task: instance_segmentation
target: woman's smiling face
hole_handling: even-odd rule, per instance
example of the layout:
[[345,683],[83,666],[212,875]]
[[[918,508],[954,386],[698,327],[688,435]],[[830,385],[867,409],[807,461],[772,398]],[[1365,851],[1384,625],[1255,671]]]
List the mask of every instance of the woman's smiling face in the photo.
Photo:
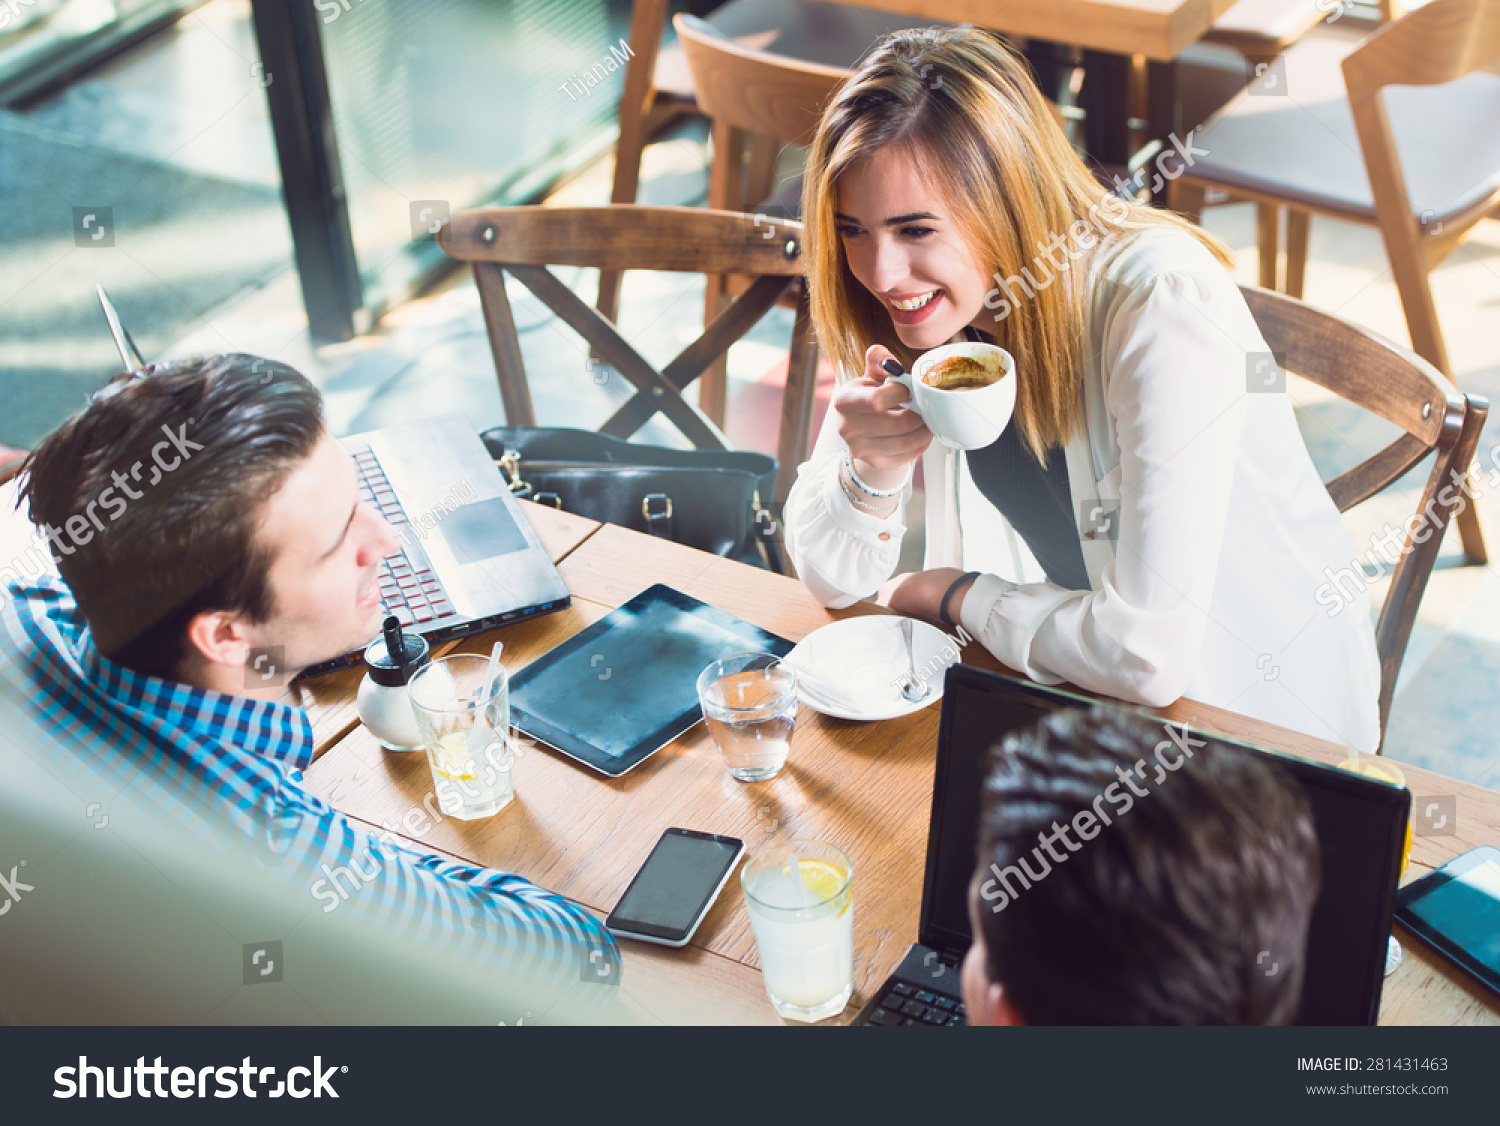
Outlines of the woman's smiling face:
[[961,236],[949,210],[920,173],[916,159],[908,147],[892,143],[848,168],[836,181],[835,220],[851,273],[886,307],[900,341],[916,351],[942,345],[972,321],[984,326],[991,320],[982,304],[991,280]]

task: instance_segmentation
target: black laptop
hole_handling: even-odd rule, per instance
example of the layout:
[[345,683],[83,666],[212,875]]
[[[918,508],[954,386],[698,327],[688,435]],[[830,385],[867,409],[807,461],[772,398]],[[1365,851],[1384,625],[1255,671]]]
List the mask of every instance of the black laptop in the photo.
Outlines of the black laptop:
[[[972,939],[966,897],[976,860],[980,792],[990,749],[1008,735],[1059,709],[1092,706],[1094,700],[960,665],[946,671],[918,941],[857,1017],[856,1024],[949,1026],[964,1023],[958,970]],[[1302,995],[1295,1023],[1313,1025],[1374,1025],[1379,1011],[1388,939],[1411,799],[1408,791],[1330,767],[1194,731],[1196,737],[1268,754],[1303,788],[1313,814],[1322,856],[1320,890],[1310,925]]]

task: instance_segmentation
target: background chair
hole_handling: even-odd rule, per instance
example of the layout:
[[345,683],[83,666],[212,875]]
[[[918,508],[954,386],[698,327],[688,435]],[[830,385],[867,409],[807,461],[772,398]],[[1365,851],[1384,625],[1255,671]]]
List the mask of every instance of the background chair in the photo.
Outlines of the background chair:
[[[1210,121],[1194,143],[1208,152],[1172,184],[1172,207],[1196,216],[1207,187],[1223,188],[1240,197],[1289,208],[1285,290],[1301,295],[1311,212],[1375,226],[1381,230],[1416,353],[1452,377],[1428,277],[1481,217],[1500,214],[1500,78],[1481,69],[1500,57],[1500,0],[1437,0],[1376,32],[1358,46],[1326,38],[1304,40],[1285,55],[1286,98],[1243,93]],[[1279,253],[1276,221],[1263,210],[1259,227],[1262,283],[1275,283]],[[1466,555],[1476,562],[1486,562],[1487,554],[1476,510],[1471,506],[1458,517]]]
[[[821,3],[810,0],[730,0],[710,12],[707,21],[721,33],[739,43],[819,66],[849,69],[874,42],[891,30],[931,26],[936,21],[837,3]],[[698,112],[697,90],[682,48],[662,46],[670,0],[634,0],[630,32],[631,61],[627,64],[619,112],[620,128],[611,198],[614,203],[636,202],[642,152],[649,136],[678,115]],[[611,321],[617,316],[620,275],[609,270],[601,274],[597,309]]]
[[[1262,289],[1240,287],[1244,297],[1271,351],[1284,354],[1285,368],[1392,422],[1404,432],[1389,446],[1326,484],[1339,512],[1344,512],[1396,482],[1430,453],[1437,455],[1415,510],[1419,524],[1410,527],[1375,628],[1381,671],[1379,718],[1383,737],[1399,671],[1415,619],[1445,532],[1460,502],[1474,508],[1461,491],[1450,490],[1451,501],[1444,505],[1438,497],[1456,473],[1461,480],[1473,457],[1489,407],[1485,398],[1458,394],[1442,373],[1425,360],[1368,331],[1291,298]],[[1432,530],[1421,544],[1411,536],[1424,525]]]
[[[679,13],[673,20],[694,79],[699,108],[711,118],[713,155],[710,170],[708,207],[720,210],[753,212],[779,219],[800,219],[801,176],[770,199],[777,157],[783,144],[809,145],[823,107],[850,73],[844,68],[809,63],[742,46],[701,19]],[[718,425],[724,425],[727,394],[726,366],[722,358],[704,375],[699,388],[699,408]],[[709,274],[705,280],[705,324],[713,321],[728,298],[743,289],[743,279]],[[774,227],[766,226],[765,235],[774,237]]]
[[[698,449],[724,450],[728,445],[720,429],[680,394],[750,329],[804,271],[801,224],[781,221],[767,240],[765,224],[748,215],[703,209],[615,205],[582,208],[520,207],[459,212],[438,234],[439,242],[450,256],[473,264],[508,424],[536,424],[505,281],[508,272],[585,339],[591,354],[614,367],[637,391],[600,428],[600,433],[627,439],[658,411],[667,416]],[[654,370],[605,318],[580,299],[547,269],[548,265],[746,275],[754,279],[744,293],[709,324],[705,331],[660,371]],[[778,435],[776,503],[784,501],[799,464],[807,456],[815,387],[816,354],[805,292],[797,304]]]

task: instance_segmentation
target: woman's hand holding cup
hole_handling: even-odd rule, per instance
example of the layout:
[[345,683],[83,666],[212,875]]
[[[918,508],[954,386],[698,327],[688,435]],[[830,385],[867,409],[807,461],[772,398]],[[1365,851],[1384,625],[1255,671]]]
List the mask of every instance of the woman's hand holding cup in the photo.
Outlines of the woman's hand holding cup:
[[865,373],[859,378],[846,381],[835,390],[830,406],[837,413],[837,432],[847,445],[862,479],[876,488],[894,488],[905,482],[909,466],[921,456],[933,440],[933,435],[920,416],[903,407],[911,393],[903,384],[892,382],[881,364],[895,356],[883,346],[875,344],[867,350]]

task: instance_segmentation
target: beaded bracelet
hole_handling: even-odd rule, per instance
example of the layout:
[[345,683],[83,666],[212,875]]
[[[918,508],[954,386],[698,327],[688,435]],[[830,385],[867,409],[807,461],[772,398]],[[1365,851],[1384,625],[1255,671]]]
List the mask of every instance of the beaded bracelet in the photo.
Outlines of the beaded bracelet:
[[906,487],[906,483],[893,490],[882,490],[876,489],[865,483],[859,476],[854,468],[852,456],[847,446],[844,453],[844,465],[853,484],[870,496],[881,499],[894,497],[900,495]]
[[887,517],[893,514],[899,507],[899,502],[886,507],[879,507],[860,500],[840,475],[838,480],[841,489],[851,504],[872,514],[881,517]]

